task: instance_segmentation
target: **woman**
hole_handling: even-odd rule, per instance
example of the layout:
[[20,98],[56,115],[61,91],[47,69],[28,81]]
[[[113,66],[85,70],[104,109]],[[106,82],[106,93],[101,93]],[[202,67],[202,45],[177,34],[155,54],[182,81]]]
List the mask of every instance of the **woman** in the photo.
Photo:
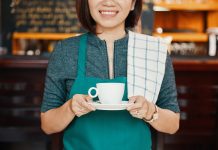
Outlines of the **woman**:
[[[149,126],[151,126],[158,131],[173,134],[179,129],[179,110],[176,98],[176,91],[172,63],[167,55],[165,73],[156,105],[141,95],[129,97],[130,106],[125,111],[100,111],[90,104],[91,99],[87,94],[88,89],[100,82],[122,82],[126,84],[127,68],[127,58],[128,32],[126,28],[135,26],[139,19],[142,7],[142,0],[76,0],[77,13],[81,23],[89,32],[82,35],[64,40],[58,43],[49,61],[46,79],[43,103],[41,110],[41,125],[44,132],[50,134],[64,131],[63,144],[64,142],[64,149],[71,150],[126,150],[147,150],[151,149],[151,138]],[[127,94],[123,95],[127,100]]]

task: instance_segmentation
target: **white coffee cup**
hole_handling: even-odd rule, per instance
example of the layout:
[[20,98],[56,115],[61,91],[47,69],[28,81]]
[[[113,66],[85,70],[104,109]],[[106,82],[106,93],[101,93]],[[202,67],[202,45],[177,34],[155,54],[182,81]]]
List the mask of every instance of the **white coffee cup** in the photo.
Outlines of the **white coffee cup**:
[[[98,83],[97,82],[96,87],[91,87],[88,91],[88,95],[93,98],[94,98],[98,96],[99,97],[99,101],[103,104],[120,104],[122,102],[122,98],[124,94],[125,86],[125,84],[123,83]],[[96,92],[96,94],[94,95],[91,94],[92,90],[95,90]]]

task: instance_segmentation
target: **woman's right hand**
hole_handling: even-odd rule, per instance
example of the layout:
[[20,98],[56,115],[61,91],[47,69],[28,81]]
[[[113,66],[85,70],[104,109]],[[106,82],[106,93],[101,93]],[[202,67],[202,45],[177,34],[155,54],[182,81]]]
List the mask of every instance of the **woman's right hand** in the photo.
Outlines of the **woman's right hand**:
[[89,96],[87,95],[78,94],[74,95],[72,99],[69,101],[71,101],[70,103],[70,107],[73,113],[78,117],[80,117],[92,111],[95,111],[96,109],[95,107],[88,103],[88,102],[92,102],[92,98]]

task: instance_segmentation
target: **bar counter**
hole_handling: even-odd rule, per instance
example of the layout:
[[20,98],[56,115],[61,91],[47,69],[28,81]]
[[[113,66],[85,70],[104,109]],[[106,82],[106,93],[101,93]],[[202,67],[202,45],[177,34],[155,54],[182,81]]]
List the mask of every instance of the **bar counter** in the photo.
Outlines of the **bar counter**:
[[[175,71],[208,71],[217,71],[218,69],[218,57],[194,57],[172,57],[174,67]],[[0,56],[0,67],[3,68],[46,68],[47,66],[48,61],[48,57],[28,56]]]
[[[180,130],[174,135],[168,135],[154,132],[153,142],[154,140],[153,150],[185,150],[199,149],[203,150],[214,149],[218,149],[218,67],[218,58],[209,58],[205,57],[199,58],[193,58],[173,57],[173,64],[175,71],[178,95],[178,100],[181,111],[181,119]],[[40,129],[39,115],[44,85],[44,79],[48,62],[48,57],[18,56],[0,56],[0,143],[5,142],[11,143],[22,142],[29,142],[38,141],[44,143],[48,149],[56,150],[61,149],[60,135],[49,137],[45,136]],[[30,138],[34,136],[36,138]]]

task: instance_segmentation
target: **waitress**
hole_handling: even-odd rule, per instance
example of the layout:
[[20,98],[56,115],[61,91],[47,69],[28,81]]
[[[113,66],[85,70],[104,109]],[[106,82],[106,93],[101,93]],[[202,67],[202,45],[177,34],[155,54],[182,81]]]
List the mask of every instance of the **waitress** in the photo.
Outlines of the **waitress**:
[[64,131],[63,141],[64,149],[69,150],[150,150],[152,145],[150,129],[150,126],[161,132],[172,134],[178,130],[179,126],[179,108],[178,106],[174,75],[171,61],[169,56],[166,57],[165,72],[159,95],[156,104],[151,102],[141,95],[137,95],[127,98],[127,91],[125,91],[124,99],[128,99],[131,104],[126,110],[120,111],[111,111],[97,110],[94,106],[89,103],[91,99],[87,94],[88,89],[100,82],[119,82],[127,84],[127,54],[129,34],[126,28],[133,27],[137,24],[142,8],[142,0],[76,0],[77,15],[83,27],[87,29],[89,32],[76,37],[69,38],[59,42],[53,52],[48,64],[44,93],[43,101],[41,109],[41,127],[45,133],[50,134]]

